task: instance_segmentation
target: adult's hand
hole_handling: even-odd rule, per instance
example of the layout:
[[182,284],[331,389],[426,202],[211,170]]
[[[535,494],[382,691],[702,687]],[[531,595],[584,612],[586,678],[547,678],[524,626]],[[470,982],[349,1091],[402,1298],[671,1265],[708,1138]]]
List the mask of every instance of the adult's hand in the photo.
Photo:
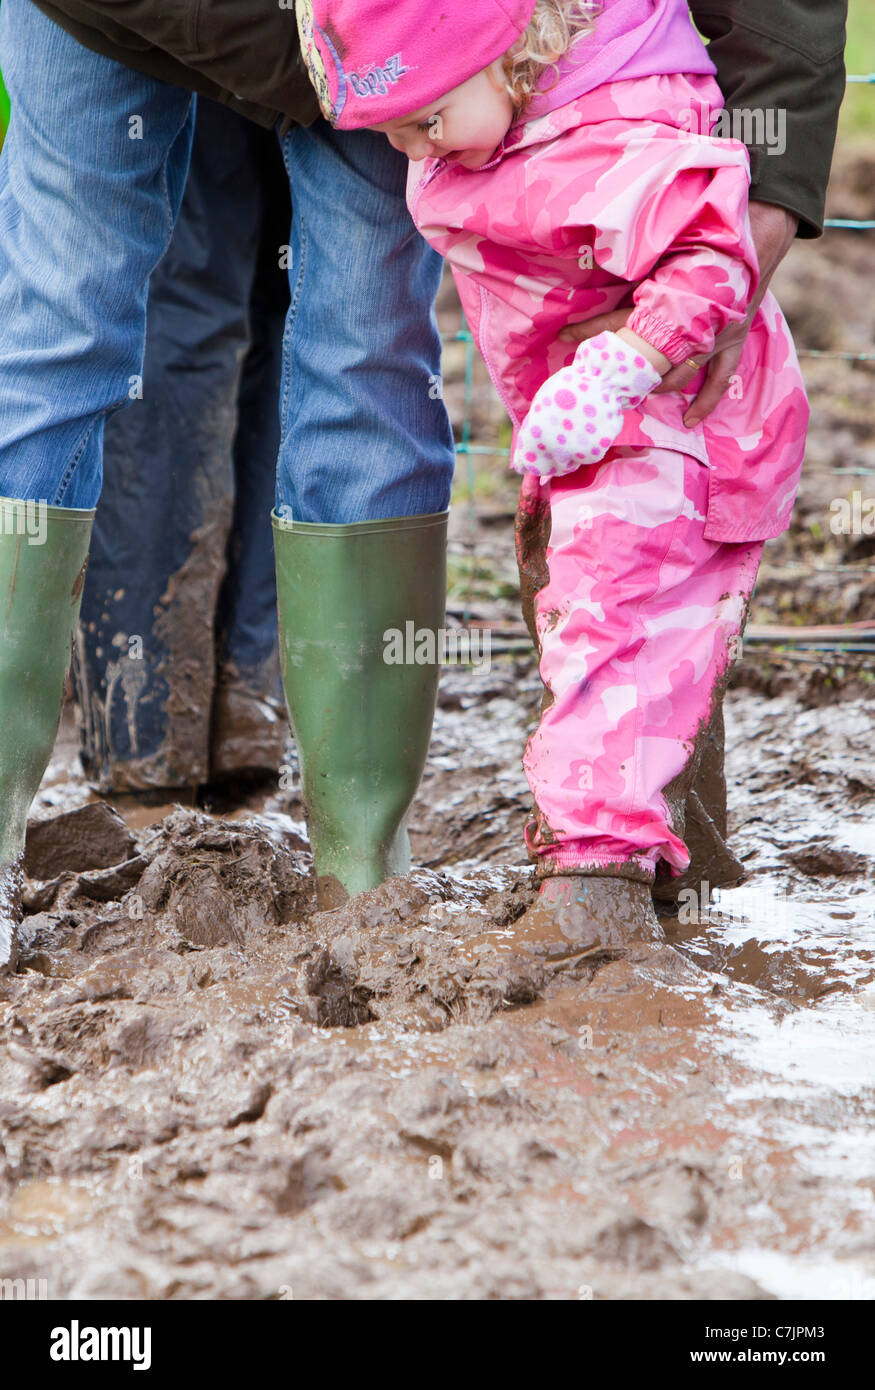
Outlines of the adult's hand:
[[[760,270],[760,279],[744,320],[727,328],[717,339],[711,357],[699,359],[702,366],[707,361],[707,378],[685,413],[684,422],[689,428],[696,425],[713,410],[726,391],[740,359],[747,333],[776,268],[791,247],[799,221],[793,214],[776,205],[752,200],[749,206],[752,232]],[[559,336],[570,341],[582,341],[604,331],[615,332],[627,322],[630,312],[628,308],[597,316],[582,323],[568,325]],[[684,390],[698,373],[686,364],[681,364],[669,370],[655,393]]]

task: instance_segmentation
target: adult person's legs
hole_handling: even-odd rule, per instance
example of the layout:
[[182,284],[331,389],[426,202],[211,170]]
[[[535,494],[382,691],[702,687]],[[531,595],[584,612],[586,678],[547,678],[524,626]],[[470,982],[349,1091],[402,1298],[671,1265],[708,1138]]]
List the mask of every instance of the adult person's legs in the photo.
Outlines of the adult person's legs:
[[[439,625],[443,615],[445,526],[453,459],[450,431],[440,396],[438,341],[431,306],[441,266],[417,236],[404,208],[404,161],[367,133],[337,138],[323,127],[289,136],[284,150],[300,206],[293,235],[292,294],[284,354],[283,425],[276,525],[287,695],[300,723],[299,741],[318,872],[338,894],[370,885],[407,866],[404,815],[417,786],[431,725],[437,674],[435,667],[389,667],[382,657],[386,628]],[[80,509],[88,527],[100,488],[103,425],[141,375],[148,279],[169,241],[182,193],[190,150],[193,102],[186,93],[138,76],[79,47],[24,0],[7,0],[3,7],[3,57],[15,106],[0,190],[0,225],[4,233],[0,299],[7,335],[0,364],[4,395],[0,426],[0,487],[14,498],[44,497],[55,510]],[[27,811],[50,752],[58,715],[67,641],[76,623],[79,583],[68,584],[69,618],[56,642],[61,678],[42,681],[38,703],[45,712],[38,738],[26,747],[14,724],[25,716],[14,696],[25,647],[53,604],[43,593],[25,612],[16,597],[18,561],[8,566],[6,641],[0,657],[13,676],[0,684],[0,703],[11,710],[0,781],[6,781],[0,855],[10,899]],[[23,53],[40,54],[40,72],[22,73]],[[300,608],[317,628],[294,632]],[[41,566],[65,583],[58,563]]]
[[281,342],[288,299],[287,276],[278,265],[277,246],[287,235],[289,216],[288,182],[277,137],[214,102],[200,99],[188,180],[170,246],[150,279],[142,399],[106,422],[103,490],[98,504],[81,610],[74,681],[82,716],[81,757],[89,779],[104,792],[191,787],[258,767],[279,770],[287,728],[279,679],[275,584],[270,525],[278,447]]
[[[144,77],[83,48],[27,0],[4,0],[0,12],[0,57],[13,111],[0,165],[0,498],[4,498],[0,550],[0,970],[11,959],[16,898],[27,813],[51,753],[78,610],[92,518],[101,485],[103,429],[107,415],[128,401],[131,384],[142,372],[148,279],[170,240],[188,169],[194,113],[191,94]],[[37,501],[37,508],[16,507],[15,500]]]
[[271,519],[280,437],[279,407],[282,373],[282,346],[289,299],[288,274],[281,266],[276,248],[287,241],[290,218],[289,182],[277,137],[253,128],[257,144],[262,218],[249,306],[250,348],[243,366],[234,454],[235,498],[227,560],[228,567],[217,610],[216,673],[210,742],[210,781],[217,782],[250,771],[280,770],[288,732],[277,639],[277,607]]
[[435,664],[393,664],[385,659],[390,633],[439,629],[444,617],[446,517],[454,462],[451,433],[440,390],[440,348],[433,308],[442,262],[416,232],[405,205],[406,160],[380,137],[367,132],[337,132],[321,120],[311,127],[294,129],[282,142],[291,182],[293,213],[289,266],[291,302],[285,338],[282,428],[274,531],[283,676],[298,751],[320,902],[328,907],[409,867],[409,851],[404,821],[419,782],[431,731],[437,681]]

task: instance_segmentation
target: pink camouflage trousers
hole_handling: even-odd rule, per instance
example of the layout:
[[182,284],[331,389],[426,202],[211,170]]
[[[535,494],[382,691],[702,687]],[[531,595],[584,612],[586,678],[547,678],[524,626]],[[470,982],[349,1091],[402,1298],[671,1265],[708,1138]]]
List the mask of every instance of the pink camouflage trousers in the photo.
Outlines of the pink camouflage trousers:
[[[660,859],[680,874],[691,863],[683,826],[684,796],[670,797],[669,787],[694,778],[699,738],[708,725],[738,646],[763,544],[719,543],[704,537],[709,470],[694,457],[662,448],[617,447],[601,462],[547,483],[528,473],[521,488],[518,554],[523,582],[530,576],[541,673],[547,694],[541,720],[525,751],[524,766],[537,808],[525,838],[542,874],[577,872],[609,873],[652,883]],[[538,537],[545,516],[550,515],[550,537],[545,547]]]
[[[705,421],[687,429],[683,416],[703,374],[684,391],[649,394],[622,412],[621,431],[602,459],[545,482],[534,472],[524,477],[516,530],[525,609],[539,649],[546,699],[539,726],[526,747],[525,768],[537,807],[525,837],[542,875],[578,871],[656,881],[656,895],[705,862],[711,884],[736,881],[742,868],[725,847],[725,792],[718,735],[723,687],[749,604],[763,543],[786,529],[802,468],[808,408],[792,338],[774,296],[766,293],[747,335],[731,387]],[[550,92],[551,108],[511,130],[490,162],[472,171],[448,160],[425,160],[409,169],[408,202],[418,229],[451,265],[466,318],[514,427],[513,452],[540,388],[575,361],[575,347],[560,336],[566,325],[621,308],[629,310],[628,326],[675,363],[712,350],[718,334],[744,317],[759,274],[747,211],[749,168],[747,150],[736,141],[697,134],[691,112],[722,108],[722,95],[711,77],[674,74],[607,83],[563,103],[561,82]],[[697,779],[707,760],[712,775],[708,787]]]

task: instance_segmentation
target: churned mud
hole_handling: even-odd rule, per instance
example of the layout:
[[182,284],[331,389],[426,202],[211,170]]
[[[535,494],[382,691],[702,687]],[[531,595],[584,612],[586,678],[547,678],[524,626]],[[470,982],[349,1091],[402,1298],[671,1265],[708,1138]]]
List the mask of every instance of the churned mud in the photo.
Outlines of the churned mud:
[[[512,925],[533,897],[518,838],[528,799],[518,760],[537,689],[533,669],[497,661],[490,672],[453,671],[445,679],[431,767],[414,816],[414,843],[430,843],[443,866],[391,882],[334,913],[315,911],[301,826],[271,800],[230,820],[180,807],[132,833],[104,807],[61,812],[30,839],[29,869],[40,869],[51,833],[67,855],[54,879],[30,879],[22,971],[3,983],[0,1004],[0,1277],[46,1279],[52,1297],[435,1298],[655,1298],[872,1297],[874,1283],[872,1123],[875,1068],[875,779],[871,758],[873,706],[855,698],[802,709],[793,700],[740,689],[729,696],[730,775],[737,845],[749,875],[744,886],[664,920],[669,942],[615,961],[546,964],[515,946]],[[62,746],[44,795],[75,799]],[[77,865],[69,830],[84,815]]]
[[[302,807],[294,790],[263,791],[231,805],[99,803],[82,778],[69,711],[37,803],[27,849],[26,921],[19,973],[0,981],[0,1279],[45,1280],[49,1298],[871,1299],[875,1293],[875,678],[872,654],[744,648],[726,703],[732,842],[748,877],[715,900],[689,892],[678,916],[663,916],[666,944],[639,946],[626,959],[545,962],[514,941],[514,924],[534,897],[521,839],[530,799],[519,761],[540,700],[537,672],[524,641],[512,636],[478,669],[450,669],[443,679],[429,765],[410,828],[418,870],[328,914],[314,907]],[[871,487],[875,440],[871,416],[872,371],[821,359],[805,364],[815,408],[808,472],[792,533],[768,549],[752,614],[754,623],[833,623],[871,618],[875,599],[871,537],[830,530],[831,501]],[[519,633],[511,538],[512,492],[501,466],[482,467],[472,499],[458,498],[451,549],[451,612]],[[859,243],[839,235],[826,270],[816,248],[801,247],[783,289],[802,343],[872,342],[857,285]],[[499,440],[497,407],[478,386],[476,429]],[[838,215],[869,215],[851,183]],[[460,390],[457,366],[448,372],[448,396]]]

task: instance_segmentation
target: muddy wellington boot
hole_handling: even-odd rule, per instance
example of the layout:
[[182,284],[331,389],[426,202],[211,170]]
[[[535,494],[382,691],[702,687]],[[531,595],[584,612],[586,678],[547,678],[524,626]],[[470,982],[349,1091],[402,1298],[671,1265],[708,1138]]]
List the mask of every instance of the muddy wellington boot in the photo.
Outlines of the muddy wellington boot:
[[0,498],[0,773],[0,974],[14,966],[25,831],[28,812],[52,753],[60,719],[65,678],[70,664],[73,639],[77,624],[94,512]]
[[299,759],[319,905],[328,909],[409,869],[410,853],[405,820],[423,771],[432,727],[438,680],[435,644],[445,616],[447,512],[343,525],[301,523],[274,517],[280,650],[284,688]]
[[655,914],[649,885],[625,878],[596,875],[567,875],[549,876],[542,881],[537,900],[512,927],[507,945],[515,950],[522,949],[549,962],[595,958],[616,959],[642,943],[658,945],[666,940]]

